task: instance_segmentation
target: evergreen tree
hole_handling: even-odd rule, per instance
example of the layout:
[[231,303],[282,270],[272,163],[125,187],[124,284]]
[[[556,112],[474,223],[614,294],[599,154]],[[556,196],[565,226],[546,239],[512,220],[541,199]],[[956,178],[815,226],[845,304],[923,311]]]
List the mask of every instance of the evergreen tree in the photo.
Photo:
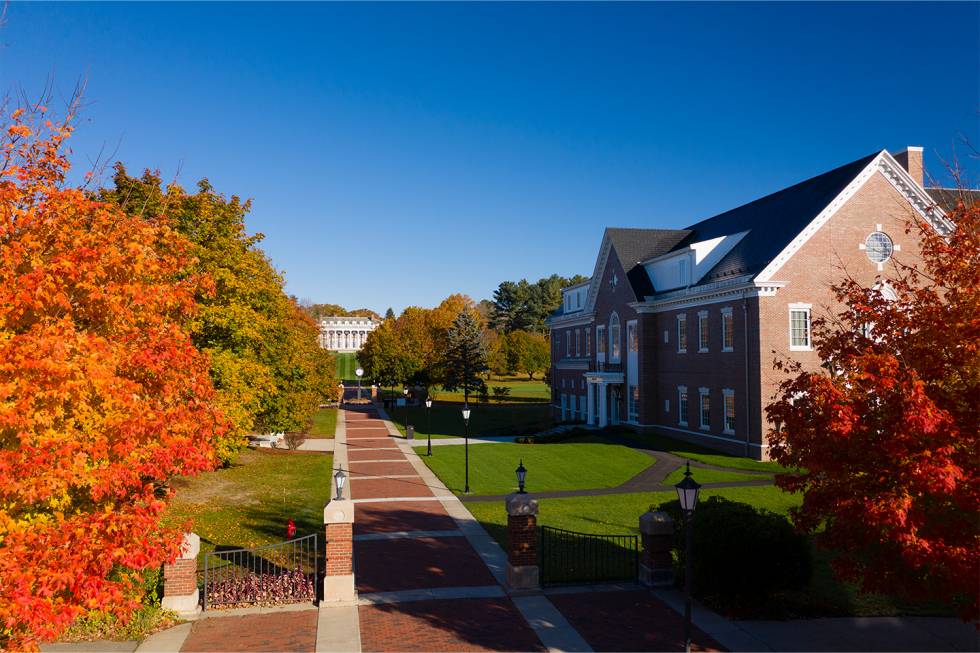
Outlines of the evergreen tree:
[[390,306],[386,311],[384,319],[386,320],[390,319],[395,318],[395,314],[392,308]]
[[488,369],[486,361],[486,346],[482,337],[482,328],[473,311],[464,309],[454,319],[447,335],[447,346],[445,356],[446,368],[443,389],[449,393],[462,389],[464,393],[464,401],[468,406],[468,396],[471,391],[478,392],[485,383],[479,376]]

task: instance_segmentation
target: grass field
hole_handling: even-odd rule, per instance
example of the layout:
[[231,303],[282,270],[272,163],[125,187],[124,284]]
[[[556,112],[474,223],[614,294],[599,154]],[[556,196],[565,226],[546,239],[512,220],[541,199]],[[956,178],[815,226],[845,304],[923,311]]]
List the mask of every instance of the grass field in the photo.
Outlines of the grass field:
[[[613,445],[603,437],[584,436],[562,442],[546,445],[526,445],[510,443],[476,445],[469,447],[469,486],[475,495],[507,494],[517,489],[516,470],[521,460],[527,470],[526,489],[530,491],[545,491],[602,488],[618,486],[655,462],[653,458],[625,447]],[[451,445],[434,448],[432,457],[422,458],[449,489],[459,495],[464,488],[464,446]],[[423,452],[424,447],[418,447],[417,451]]]
[[[469,424],[469,437],[476,437],[482,431],[512,427],[524,424],[536,424],[548,417],[548,409],[531,407],[514,409],[508,408],[503,409],[487,408],[477,409],[471,405],[471,414]],[[460,407],[446,406],[435,406],[431,409],[432,439],[450,437],[463,437],[465,429]],[[415,427],[415,437],[425,439],[428,425],[425,406],[408,408],[408,423]],[[403,435],[405,432],[406,407],[396,407],[386,410],[389,417]]]
[[[734,482],[772,479],[773,475],[751,474],[747,474],[736,472],[729,472],[716,470],[698,469],[692,469],[692,478],[700,483],[711,483]],[[675,485],[683,479],[685,470],[683,468],[676,470],[667,476],[661,485]]]
[[[242,452],[232,466],[192,477],[179,477],[171,481],[178,492],[164,516],[167,524],[179,524],[191,518],[191,530],[201,536],[201,550],[208,552],[218,548],[246,548],[281,542],[286,539],[286,518],[293,518],[297,528],[296,537],[323,532],[323,507],[330,497],[332,484],[332,456],[326,454],[300,453],[263,449],[249,449]],[[199,556],[199,564],[203,567],[204,556]]]
[[321,409],[316,412],[313,417],[314,424],[308,436],[311,438],[331,438],[335,437],[338,410],[334,409]]
[[[493,379],[486,381],[491,397],[490,402],[492,406],[499,403],[493,399],[492,386],[502,386],[510,388],[510,394],[499,404],[531,404],[535,403],[546,404],[550,403],[551,394],[549,386],[539,380],[531,381],[527,379],[516,379],[512,377],[508,377],[498,380]],[[465,400],[462,392],[449,393],[442,391],[437,387],[432,389],[431,393],[435,401],[461,403]],[[471,392],[470,397],[470,403],[475,402],[475,397]]]
[[335,378],[343,380],[347,382],[357,383],[357,378],[355,371],[358,366],[355,353],[336,353],[336,363]]
[[761,462],[728,454],[712,449],[659,434],[626,434],[625,436],[642,446],[661,451],[665,451],[695,461],[726,468],[777,473],[790,471],[773,462]]

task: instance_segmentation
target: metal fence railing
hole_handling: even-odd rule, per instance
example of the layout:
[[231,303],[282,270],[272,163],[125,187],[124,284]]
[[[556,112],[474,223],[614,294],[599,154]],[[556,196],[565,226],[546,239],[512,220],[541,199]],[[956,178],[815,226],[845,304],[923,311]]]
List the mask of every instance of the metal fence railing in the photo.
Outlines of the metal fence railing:
[[590,584],[627,581],[638,582],[639,562],[640,558],[638,537],[629,535],[597,535],[580,533],[544,526],[541,529],[541,582],[542,586]]
[[319,573],[317,540],[317,533],[274,545],[244,549],[211,552],[205,554],[203,604],[204,611],[212,606],[234,604],[250,604],[262,602],[291,602],[314,601],[319,597],[317,592]]

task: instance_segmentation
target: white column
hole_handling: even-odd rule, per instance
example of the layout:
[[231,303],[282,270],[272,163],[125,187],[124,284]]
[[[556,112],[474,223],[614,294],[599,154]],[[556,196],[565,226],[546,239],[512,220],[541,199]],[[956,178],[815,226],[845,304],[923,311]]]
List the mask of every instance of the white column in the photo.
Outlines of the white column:
[[602,427],[606,425],[607,421],[607,386],[605,383],[599,384],[599,422],[598,426]]
[[590,382],[587,385],[587,425],[595,425],[594,412],[595,414],[594,399],[594,384]]

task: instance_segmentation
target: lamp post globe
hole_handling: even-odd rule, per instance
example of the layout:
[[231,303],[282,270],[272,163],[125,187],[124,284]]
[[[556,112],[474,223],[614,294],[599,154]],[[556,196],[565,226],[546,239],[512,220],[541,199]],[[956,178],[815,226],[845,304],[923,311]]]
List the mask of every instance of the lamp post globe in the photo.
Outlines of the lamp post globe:
[[691,550],[692,523],[701,485],[693,480],[689,461],[688,461],[684,479],[679,483],[675,485],[682,511],[682,515],[685,526],[685,559],[686,563],[685,584],[685,653],[690,653],[691,637],[691,575],[692,571]]
[[462,411],[464,422],[464,433],[465,483],[463,494],[468,495],[472,494],[468,484],[468,423],[471,411],[466,403]]
[[361,399],[361,378],[364,372],[362,368],[358,367],[355,371],[355,375],[357,376],[358,380],[358,401],[362,400]]
[[425,401],[427,417],[428,419],[428,443],[427,454],[424,454],[428,457],[432,457],[431,442],[431,411],[432,401],[431,397],[427,397]]

